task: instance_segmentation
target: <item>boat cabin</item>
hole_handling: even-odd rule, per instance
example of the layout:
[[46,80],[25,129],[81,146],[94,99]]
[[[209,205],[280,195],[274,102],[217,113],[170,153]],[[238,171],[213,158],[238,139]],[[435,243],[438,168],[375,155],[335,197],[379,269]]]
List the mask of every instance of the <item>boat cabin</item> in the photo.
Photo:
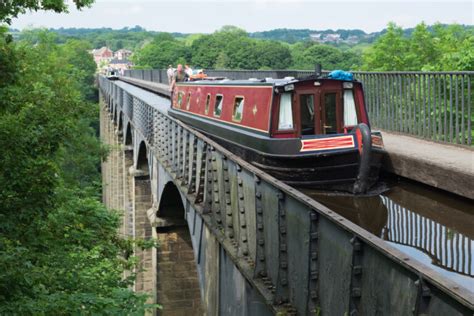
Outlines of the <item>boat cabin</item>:
[[292,79],[278,80],[271,79],[263,81],[236,81],[224,80],[215,82],[211,81],[200,81],[179,83],[174,94],[173,108],[178,110],[195,114],[207,119],[266,134],[275,138],[299,138],[314,135],[347,134],[357,125],[361,123],[369,124],[364,104],[364,98],[361,84],[357,82],[351,82],[329,79],[324,79],[297,81]]

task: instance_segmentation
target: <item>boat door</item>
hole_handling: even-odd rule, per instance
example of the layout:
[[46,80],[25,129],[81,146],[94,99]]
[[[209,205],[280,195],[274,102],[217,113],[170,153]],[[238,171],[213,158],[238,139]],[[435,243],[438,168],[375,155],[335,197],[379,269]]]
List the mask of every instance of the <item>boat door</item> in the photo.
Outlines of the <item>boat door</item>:
[[330,134],[343,133],[342,114],[342,95],[340,90],[322,90],[320,98],[320,116],[321,118],[320,129],[318,129],[318,134]]
[[320,127],[320,120],[319,101],[319,91],[313,89],[309,90],[297,90],[295,94],[295,104],[299,104],[297,108],[299,113],[298,131],[301,136],[318,134]]

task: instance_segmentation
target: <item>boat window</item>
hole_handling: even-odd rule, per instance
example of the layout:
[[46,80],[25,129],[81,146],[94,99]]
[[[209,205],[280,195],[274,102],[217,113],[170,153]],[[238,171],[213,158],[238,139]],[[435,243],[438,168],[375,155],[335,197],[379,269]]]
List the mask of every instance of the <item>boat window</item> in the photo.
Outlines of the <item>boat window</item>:
[[293,124],[292,101],[292,94],[290,93],[284,93],[280,95],[279,115],[278,130],[284,130],[293,129]]
[[344,90],[344,125],[347,126],[354,126],[358,124],[357,115],[354,97],[353,92],[353,90]]
[[315,134],[314,129],[314,94],[301,94],[300,97],[300,109],[301,131],[301,135],[311,135]]
[[210,94],[207,94],[206,102],[205,107],[205,114],[207,115],[209,111],[209,108],[211,96]]
[[214,116],[220,117],[220,116],[222,112],[223,96],[221,95],[216,95],[214,110]]
[[178,92],[177,101],[177,107],[180,108],[181,108],[182,103],[184,94],[183,92]]
[[325,117],[324,128],[325,134],[332,134],[337,133],[337,127],[336,104],[336,93],[328,93],[324,95]]
[[234,106],[232,119],[239,122],[242,120],[242,116],[244,104],[244,97],[235,97],[234,102]]
[[190,106],[191,97],[191,93],[189,92],[187,97],[186,110],[189,110]]

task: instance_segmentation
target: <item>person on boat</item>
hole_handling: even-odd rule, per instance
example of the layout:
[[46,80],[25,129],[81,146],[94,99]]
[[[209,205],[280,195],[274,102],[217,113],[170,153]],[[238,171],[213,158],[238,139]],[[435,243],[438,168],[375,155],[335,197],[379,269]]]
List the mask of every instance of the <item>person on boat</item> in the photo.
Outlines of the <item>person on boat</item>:
[[170,85],[171,99],[173,98],[173,92],[176,85],[176,82],[182,82],[187,81],[187,80],[189,77],[183,68],[184,67],[180,64],[179,63],[176,70],[174,73],[172,81],[172,84]]
[[171,86],[173,78],[175,70],[172,66],[171,64],[170,64],[167,70],[167,71],[168,82]]
[[193,70],[190,66],[186,64],[185,67],[185,73],[189,76],[187,77],[191,77],[193,74]]

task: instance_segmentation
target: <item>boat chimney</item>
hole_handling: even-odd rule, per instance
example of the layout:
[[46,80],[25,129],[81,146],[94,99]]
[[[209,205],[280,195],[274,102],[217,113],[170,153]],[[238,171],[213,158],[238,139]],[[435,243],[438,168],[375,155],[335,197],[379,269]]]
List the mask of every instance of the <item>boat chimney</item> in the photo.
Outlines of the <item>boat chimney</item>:
[[317,78],[321,77],[322,73],[322,65],[319,63],[318,62],[315,66],[315,74],[316,78]]

